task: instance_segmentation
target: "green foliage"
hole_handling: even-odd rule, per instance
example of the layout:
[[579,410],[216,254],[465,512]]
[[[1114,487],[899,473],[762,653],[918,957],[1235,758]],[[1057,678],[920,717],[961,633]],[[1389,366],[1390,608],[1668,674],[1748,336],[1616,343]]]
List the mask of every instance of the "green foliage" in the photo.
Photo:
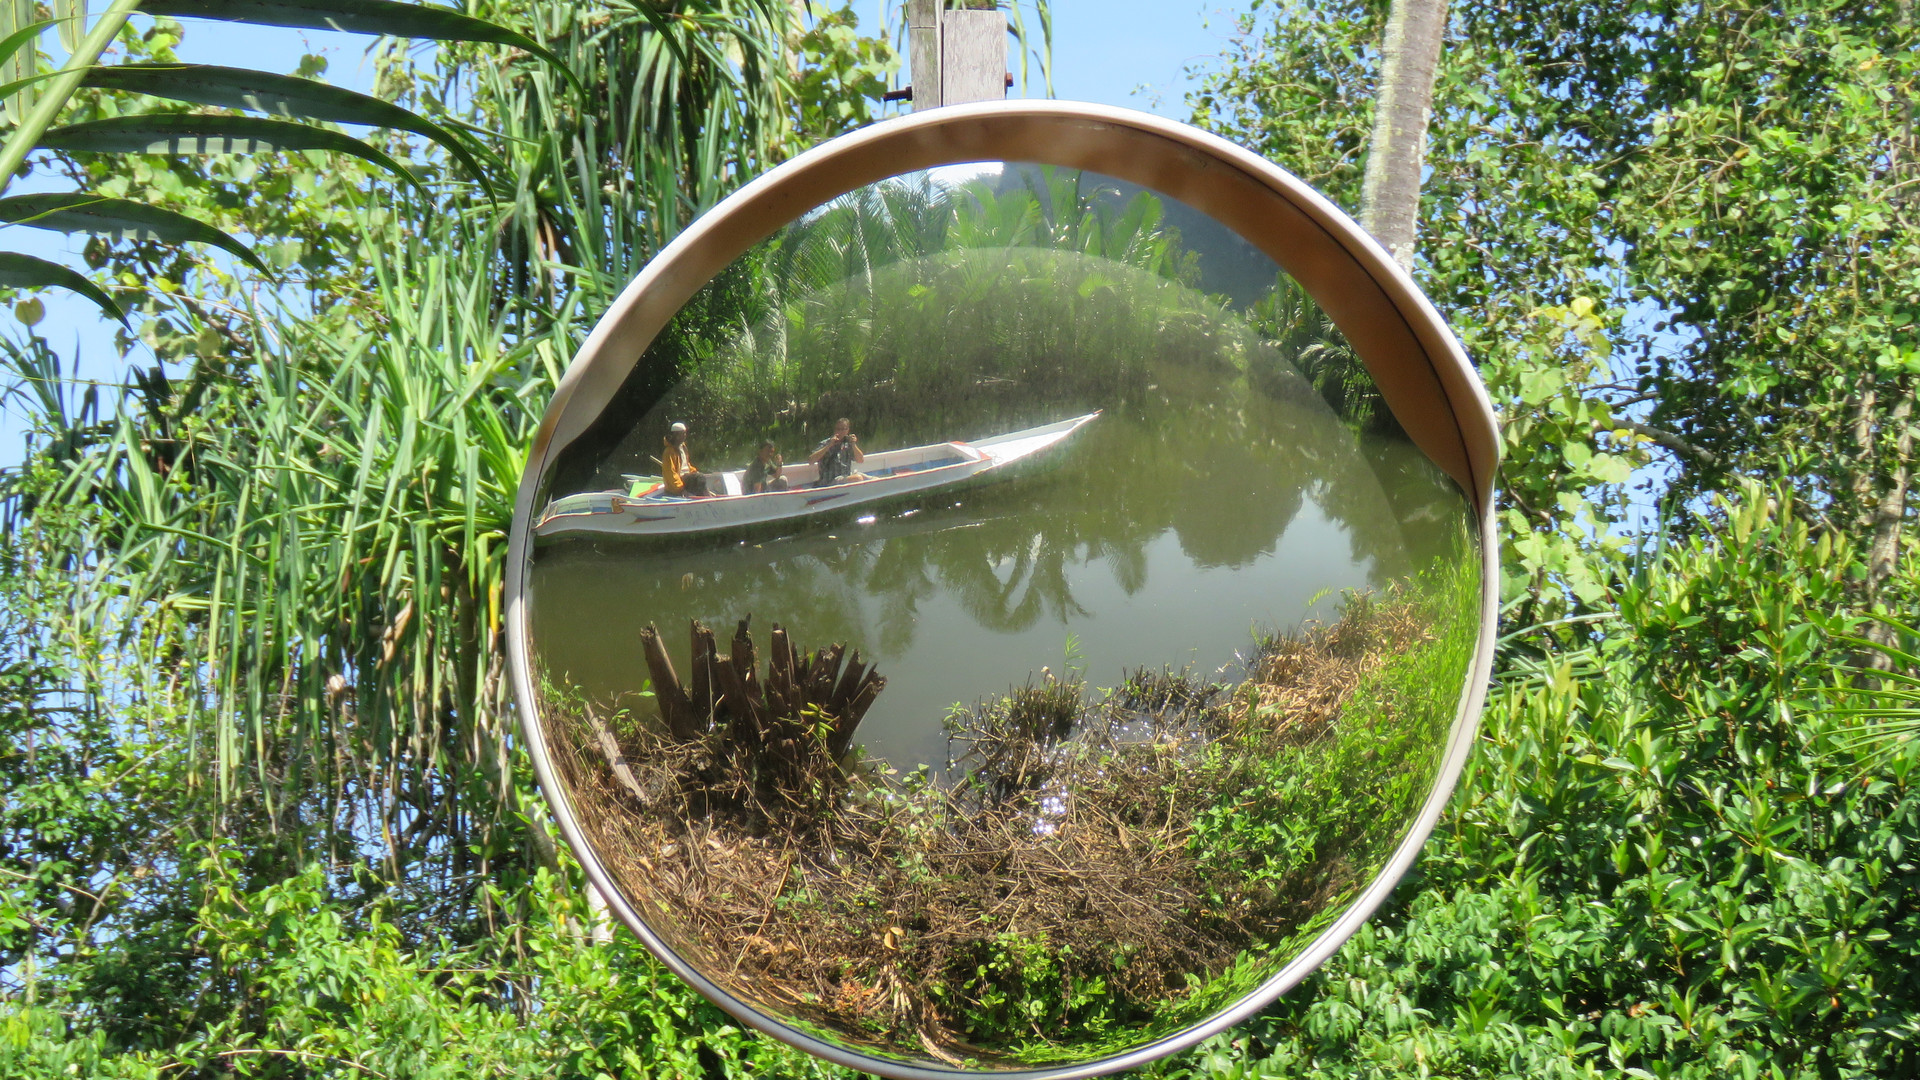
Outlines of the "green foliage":
[[[1438,757],[1459,707],[1457,673],[1469,668],[1479,629],[1474,602],[1480,585],[1473,566],[1455,566],[1433,569],[1410,589],[1418,618],[1434,635],[1429,641],[1391,653],[1383,665],[1365,675],[1342,708],[1332,738],[1284,748],[1252,761],[1211,760],[1210,765],[1233,776],[1238,788],[1232,800],[1203,810],[1194,820],[1193,850],[1217,884],[1213,903],[1222,903],[1228,893],[1286,890],[1331,906],[1358,889],[1401,841],[1405,824],[1416,817],[1439,768]],[[1344,605],[1341,626],[1365,627],[1379,598],[1353,594]],[[1343,641],[1336,648],[1362,655],[1381,647],[1376,643]],[[1302,876],[1325,875],[1303,889]]]
[[[381,150],[334,130],[279,120],[183,113],[114,117],[53,128],[52,123],[124,28],[138,0],[116,0],[82,37],[77,32],[86,15],[84,5],[62,4],[62,39],[69,57],[44,85],[17,93],[11,110],[13,125],[0,149],[0,189],[5,187],[34,150],[166,154],[267,153],[301,150],[345,153],[373,162],[413,185],[418,181]],[[363,32],[507,44],[552,62],[557,58],[538,43],[513,30],[450,11],[379,0],[353,0],[317,8],[295,2],[232,4],[219,0],[151,1],[145,7],[151,15],[181,14],[275,25],[326,26]],[[245,83],[245,72],[182,65],[167,71],[130,72],[124,89],[167,98],[176,82],[183,87],[179,100],[207,104],[210,84],[217,84],[210,99],[220,104],[286,112],[318,95],[330,119],[341,119],[342,95],[319,88],[302,95],[295,80],[272,85],[273,75],[253,82],[249,92],[234,92],[235,76]],[[12,74],[37,68],[38,50],[27,33],[20,5],[8,4],[5,28],[19,53],[9,61]],[[396,119],[408,130],[444,133],[416,117],[364,98],[350,110],[352,116],[384,126]],[[124,322],[119,307],[101,302],[97,289],[75,289]],[[36,281],[15,284],[74,286],[72,282],[44,272]],[[237,253],[246,251],[236,240],[222,236],[216,243]],[[455,156],[468,165],[472,158],[457,144],[450,144]],[[193,239],[205,240],[219,231],[203,225]],[[150,229],[144,239],[171,239]],[[174,214],[173,231],[182,227]]]
[[1920,756],[1867,760],[1846,750],[1847,723],[1822,713],[1820,685],[1806,677],[1837,649],[1828,632],[1846,626],[1848,552],[1798,518],[1780,493],[1753,491],[1711,519],[1718,537],[1691,540],[1651,561],[1624,594],[1621,620],[1512,667],[1485,715],[1480,752],[1414,876],[1330,964],[1261,1018],[1160,1072],[1170,1075],[1487,1076],[1888,1076],[1912,1071],[1916,978],[1909,960],[1920,924],[1912,899],[1920,874],[1912,853],[1920,834]]
[[601,941],[606,919],[581,902],[577,885],[541,872],[495,901],[513,917],[469,943],[412,939],[374,909],[354,910],[330,893],[317,867],[252,891],[236,884],[230,847],[206,847],[193,871],[201,877],[187,929],[198,963],[184,991],[200,1004],[194,1024],[128,1043],[109,1039],[101,1028],[59,1006],[59,983],[41,984],[41,1004],[11,1002],[0,1022],[0,1071],[11,1077],[197,1075],[449,1078],[482,1075],[518,1077],[679,1076],[711,1074],[818,1076],[830,1071],[797,1053],[741,1030],[661,967],[627,935]]
[[[1787,440],[1800,444],[1790,463],[1801,492],[1830,492],[1842,513],[1859,514],[1878,494],[1876,482],[1894,467],[1900,425],[1883,422],[1889,407],[1914,385],[1912,360],[1920,343],[1909,309],[1920,292],[1920,250],[1910,203],[1899,193],[1914,181],[1912,109],[1920,65],[1913,11],[1900,4],[1848,9],[1803,2],[1768,8],[1719,1],[1690,18],[1669,21],[1658,47],[1677,62],[1659,64],[1640,80],[1644,111],[1632,131],[1595,121],[1596,149],[1621,155],[1601,175],[1618,197],[1611,216],[1627,248],[1637,296],[1659,304],[1696,337],[1689,347],[1652,359],[1644,381],[1661,396],[1649,417],[1716,453],[1719,462],[1682,480],[1682,490],[1702,490],[1725,471],[1766,472]],[[1616,44],[1606,66],[1645,62],[1632,37]],[[1597,117],[1604,110],[1580,93],[1580,112]],[[1878,386],[1877,402],[1862,392]]]
[[[698,212],[762,166],[871,116],[893,56],[833,14],[802,30],[774,0],[676,4],[517,4],[508,15],[591,88],[583,94],[551,67],[450,45],[433,71],[382,51],[382,93],[451,133],[501,187],[505,210],[444,184],[457,173],[392,141],[374,143],[448,201],[368,199],[380,171],[354,158],[61,157],[53,166],[103,196],[161,206],[239,236],[312,300],[307,322],[252,309],[222,267],[142,239],[90,242],[86,258],[124,303],[161,366],[128,389],[75,387],[43,340],[8,350],[36,435],[28,465],[8,477],[8,553],[0,588],[0,1067],[7,1076],[828,1075],[831,1071],[731,1024],[606,925],[543,824],[510,741],[498,676],[499,541],[532,416],[602,299]],[[1501,542],[1511,630],[1475,762],[1413,877],[1329,965],[1265,1014],[1156,1072],[1166,1075],[1860,1077],[1915,1073],[1920,817],[1912,744],[1872,724],[1911,717],[1912,643],[1874,683],[1855,673],[1874,511],[1907,475],[1895,405],[1915,388],[1911,13],[1906,5],[1457,4],[1437,93],[1419,272],[1477,360],[1507,423]],[[1259,0],[1194,105],[1205,122],[1356,202],[1383,3]],[[1006,1030],[1103,1008],[1098,986],[1060,984],[1040,943],[1012,938],[978,962],[1003,993],[980,1022]],[[1670,521],[1671,541],[1622,538],[1624,481],[1655,454],[1699,511]],[[189,107],[84,90],[69,120],[184,114]],[[114,38],[132,59],[171,64],[178,23]],[[982,236],[1004,246],[1036,225],[1021,208],[982,203]],[[1285,838],[1241,837],[1218,821],[1221,848],[1285,858]],[[1785,477],[1787,486],[1712,502],[1736,474]],[[1876,596],[1907,624],[1910,568]],[[53,272],[14,262],[6,285],[39,289]],[[19,118],[51,80],[15,88],[9,111]],[[38,69],[26,49],[6,58],[9,83]],[[506,135],[488,150],[454,120]],[[8,3],[11,30],[39,13]]]
[[1883,655],[1891,662],[1887,670],[1841,668],[1853,685],[1835,688],[1832,713],[1858,723],[1851,747],[1892,755],[1904,754],[1920,730],[1920,644],[1920,628],[1880,615],[1875,621],[1894,631],[1895,640],[1902,645],[1860,637],[1844,637],[1840,640],[1863,651],[1862,656]]
[[900,58],[883,39],[859,36],[857,16],[849,3],[836,11],[823,11],[804,33],[791,32],[792,48],[805,60],[794,85],[798,109],[797,134],[802,143],[819,143],[875,122],[890,77],[900,69]]
[[1617,427],[1617,411],[1594,387],[1607,381],[1611,344],[1605,335],[1620,313],[1600,311],[1590,297],[1576,297],[1569,304],[1538,307],[1516,330],[1520,338],[1503,344],[1503,357],[1482,369],[1490,394],[1502,409],[1501,536],[1503,565],[1515,570],[1504,581],[1503,601],[1525,607],[1519,621],[1548,621],[1584,608],[1603,608],[1610,599],[1609,580],[1628,543],[1614,524],[1620,520],[1619,495],[1635,468],[1649,463],[1643,439]]
[[971,983],[980,997],[963,1013],[968,1034],[988,1041],[1021,1038],[1046,1040],[1051,1033],[1071,1028],[1097,1036],[1109,1023],[1122,1018],[1125,1010],[1107,995],[1103,980],[1097,976],[1078,976],[1061,969],[1061,952],[1046,941],[1010,932],[999,934],[977,961]]
[[[230,235],[246,235],[276,277],[281,297],[325,308],[336,296],[364,289],[364,268],[350,256],[358,250],[353,210],[363,191],[392,179],[381,167],[358,157],[301,153],[285,155],[90,155],[55,157],[46,167],[93,195],[140,202],[200,221]],[[117,343],[123,352],[144,345],[160,364],[191,364],[202,357],[219,358],[258,331],[253,288],[227,268],[186,248],[123,235],[93,237],[81,257],[138,321]],[[134,116],[163,117],[186,114],[189,103],[82,88],[65,118],[81,123]],[[144,33],[123,33],[118,43],[136,71],[178,64],[172,51],[184,31],[178,23],[159,18]],[[306,57],[301,76],[311,81],[326,69],[323,58]],[[416,175],[434,182],[438,170],[426,161],[411,160]]]

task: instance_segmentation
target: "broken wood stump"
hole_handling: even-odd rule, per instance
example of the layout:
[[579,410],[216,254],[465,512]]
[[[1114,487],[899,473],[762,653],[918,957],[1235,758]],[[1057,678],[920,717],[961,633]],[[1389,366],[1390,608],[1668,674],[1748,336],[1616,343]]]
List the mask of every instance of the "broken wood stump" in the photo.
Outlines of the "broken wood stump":
[[821,746],[835,762],[851,748],[855,730],[887,682],[855,652],[848,658],[841,643],[803,656],[796,650],[786,629],[773,625],[766,675],[762,682],[749,617],[740,621],[724,655],[712,630],[696,620],[690,624],[691,665],[684,682],[675,668],[656,627],[650,624],[641,631],[641,643],[664,726],[672,740],[686,742],[718,733],[725,747],[801,767]]

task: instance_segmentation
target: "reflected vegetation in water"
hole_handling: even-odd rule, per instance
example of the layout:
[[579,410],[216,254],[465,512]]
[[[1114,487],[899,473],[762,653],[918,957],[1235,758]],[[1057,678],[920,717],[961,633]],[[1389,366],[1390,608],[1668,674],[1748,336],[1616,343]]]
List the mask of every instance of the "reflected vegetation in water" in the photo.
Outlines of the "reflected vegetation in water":
[[[552,539],[537,550],[529,584],[543,728],[578,822],[628,903],[673,949],[734,996],[786,1024],[880,1058],[1017,1069],[1116,1054],[1203,1021],[1276,973],[1352,900],[1405,836],[1434,782],[1479,637],[1479,541],[1461,491],[1403,438],[1343,338],[1273,263],[1189,207],[1093,174],[1007,164],[919,174],[867,187],[803,217],[712,281],[655,342],[612,405],[544,477],[545,499],[594,494],[629,527]],[[866,487],[869,504],[836,512],[832,483],[781,503],[747,496],[692,507],[719,523],[682,536],[644,536],[644,520],[676,508],[656,461],[670,423],[687,424],[692,463],[717,475],[747,465],[767,440],[797,464],[846,418],[868,452],[984,440],[1097,413],[1082,429],[1009,466],[917,488]]]

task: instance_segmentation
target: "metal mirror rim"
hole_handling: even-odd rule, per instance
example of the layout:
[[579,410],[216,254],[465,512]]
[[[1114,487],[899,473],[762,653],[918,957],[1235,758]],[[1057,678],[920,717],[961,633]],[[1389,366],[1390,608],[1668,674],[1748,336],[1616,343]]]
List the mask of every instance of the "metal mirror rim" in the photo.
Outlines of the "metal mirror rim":
[[[609,908],[664,965],[714,1003],[747,1026],[832,1063],[900,1080],[941,1080],[987,1074],[1009,1080],[1070,1080],[1133,1068],[1187,1048],[1244,1020],[1299,983],[1337,950],[1382,903],[1415,859],[1445,808],[1472,746],[1492,667],[1499,589],[1492,499],[1499,439],[1491,402],[1455,336],[1408,275],[1374,239],[1321,194],[1259,155],[1196,128],[1137,111],[1076,102],[1009,101],[947,107],[884,122],[815,147],[747,184],[693,224],[651,260],[605,312],[564,374],[535,437],[517,494],[509,547],[505,602],[509,671],[530,758],[558,828]],[[1482,556],[1481,631],[1463,695],[1433,787],[1402,842],[1379,873],[1309,946],[1239,1002],[1201,1023],[1122,1054],[1039,1069],[982,1073],[888,1059],[827,1041],[763,1013],[706,978],[663,941],[628,903],[585,838],[544,740],[532,678],[528,589],[533,513],[547,466],[600,413],[666,322],[718,271],[805,212],[865,185],[913,171],[984,161],[1008,161],[1086,169],[1156,189],[1218,218],[1294,275],[1348,335],[1394,412],[1423,451],[1461,484],[1476,512]]]

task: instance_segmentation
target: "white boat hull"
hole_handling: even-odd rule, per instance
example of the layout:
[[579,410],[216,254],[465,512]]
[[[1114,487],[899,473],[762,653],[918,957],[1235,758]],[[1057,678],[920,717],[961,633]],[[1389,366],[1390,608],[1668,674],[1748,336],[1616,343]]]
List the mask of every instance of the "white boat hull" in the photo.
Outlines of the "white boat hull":
[[621,492],[584,493],[553,500],[533,532],[543,538],[581,534],[639,536],[682,535],[804,518],[957,484],[1039,453],[1061,442],[1100,414],[1096,412],[1064,421],[973,442],[952,442],[868,454],[857,469],[869,478],[814,488],[817,467],[804,463],[784,469],[791,488],[785,492],[742,493],[742,470],[714,474],[725,494],[706,497],[675,497],[653,492],[634,497]]

